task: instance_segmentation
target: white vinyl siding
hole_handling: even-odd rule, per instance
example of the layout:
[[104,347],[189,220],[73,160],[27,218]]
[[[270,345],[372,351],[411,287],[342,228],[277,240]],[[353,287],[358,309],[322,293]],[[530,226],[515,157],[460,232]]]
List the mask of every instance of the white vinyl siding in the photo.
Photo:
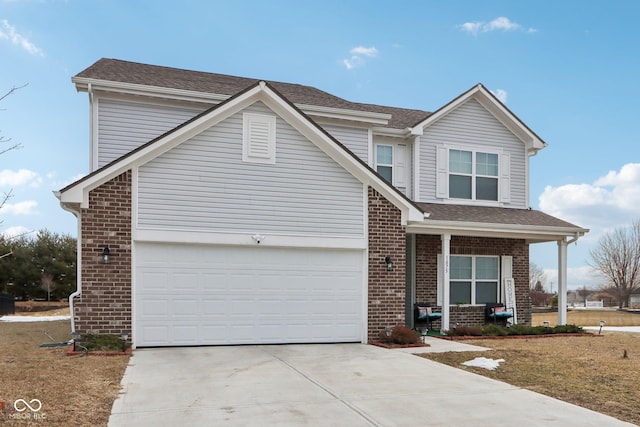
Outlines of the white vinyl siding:
[[97,168],[103,166],[174,128],[202,112],[204,110],[132,102],[99,98],[96,103],[97,107]]
[[365,162],[368,162],[368,146],[369,138],[368,129],[362,128],[340,126],[333,124],[326,124],[320,123],[321,127],[358,157]]
[[[318,236],[364,237],[364,187],[361,183],[278,116],[276,122],[277,146],[277,165],[242,162],[242,113],[238,113],[140,167],[138,182],[138,228],[145,229],[239,233],[263,233]],[[275,114],[260,102],[244,110],[251,113],[271,115]]]
[[511,207],[524,208],[528,206],[526,186],[527,156],[524,144],[483,107],[476,101],[472,99],[425,129],[420,139],[419,184],[420,194],[416,197],[419,202],[441,202],[448,186],[447,171],[447,147],[454,146],[458,149],[482,152],[500,152],[500,201],[507,204]]

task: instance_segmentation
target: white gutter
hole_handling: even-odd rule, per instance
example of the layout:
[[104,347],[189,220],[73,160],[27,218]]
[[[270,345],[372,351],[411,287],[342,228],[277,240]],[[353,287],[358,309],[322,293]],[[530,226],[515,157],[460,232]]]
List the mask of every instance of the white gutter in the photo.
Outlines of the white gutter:
[[[65,210],[72,213],[77,219],[77,233],[78,237],[77,240],[76,279],[76,291],[70,294],[68,298],[69,307],[70,311],[71,331],[73,334],[76,330],[75,325],[74,306],[73,302],[74,298],[80,296],[82,292],[82,263],[81,240],[80,238],[81,234],[81,223],[80,212],[73,209],[64,203],[60,202],[61,207]],[[61,194],[59,191],[53,191],[54,195],[60,200]]]

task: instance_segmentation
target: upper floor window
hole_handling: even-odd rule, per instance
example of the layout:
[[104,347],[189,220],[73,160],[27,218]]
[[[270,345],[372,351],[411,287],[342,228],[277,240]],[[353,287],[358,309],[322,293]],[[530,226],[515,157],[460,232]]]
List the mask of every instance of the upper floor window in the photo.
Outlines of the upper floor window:
[[454,198],[477,200],[483,200],[498,201],[498,155],[493,153],[488,153],[458,150],[452,150],[449,150],[449,197]]
[[450,304],[457,304],[464,303],[471,304],[484,304],[498,301],[499,261],[498,257],[494,256],[452,256],[450,258],[451,271],[450,269]]
[[499,151],[484,151],[464,150],[442,146],[438,147],[437,160],[437,197],[482,202],[508,202],[510,198],[510,154]]
[[376,171],[387,181],[390,183],[393,183],[393,146],[389,145],[382,145],[378,144],[380,145],[376,145],[375,158]]

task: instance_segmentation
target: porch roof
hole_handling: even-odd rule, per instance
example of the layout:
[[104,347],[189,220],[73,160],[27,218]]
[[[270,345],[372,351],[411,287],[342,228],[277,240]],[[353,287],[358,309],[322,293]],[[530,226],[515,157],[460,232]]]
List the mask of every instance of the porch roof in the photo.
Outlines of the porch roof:
[[565,238],[578,238],[590,231],[537,210],[449,204],[423,203],[415,203],[423,210],[430,215],[422,222],[412,224],[408,232],[423,233],[443,233],[447,232],[458,235],[470,235],[519,238],[527,239],[532,243],[557,240]]

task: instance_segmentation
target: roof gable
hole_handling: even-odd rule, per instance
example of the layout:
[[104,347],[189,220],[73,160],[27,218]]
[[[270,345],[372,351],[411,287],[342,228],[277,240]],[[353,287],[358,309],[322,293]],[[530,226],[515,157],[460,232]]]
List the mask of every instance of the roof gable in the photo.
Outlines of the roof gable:
[[481,105],[511,132],[524,143],[529,155],[534,155],[540,150],[548,145],[534,132],[527,126],[514,114],[492,93],[481,84],[478,84],[462,94],[424,119],[412,126],[412,133],[418,135],[422,135],[425,128],[430,126],[467,102],[471,99],[475,100]]
[[403,223],[423,220],[423,211],[398,190],[388,184],[372,169],[319,126],[292,103],[283,96],[270,84],[261,81],[253,84],[244,90],[209,109],[181,125],[119,158],[56,193],[63,206],[71,207],[75,206],[88,207],[88,192],[125,171],[145,163],[168,151],[196,135],[256,102],[261,101],[304,136],[315,144],[332,159],[363,183],[371,186],[401,210]]

